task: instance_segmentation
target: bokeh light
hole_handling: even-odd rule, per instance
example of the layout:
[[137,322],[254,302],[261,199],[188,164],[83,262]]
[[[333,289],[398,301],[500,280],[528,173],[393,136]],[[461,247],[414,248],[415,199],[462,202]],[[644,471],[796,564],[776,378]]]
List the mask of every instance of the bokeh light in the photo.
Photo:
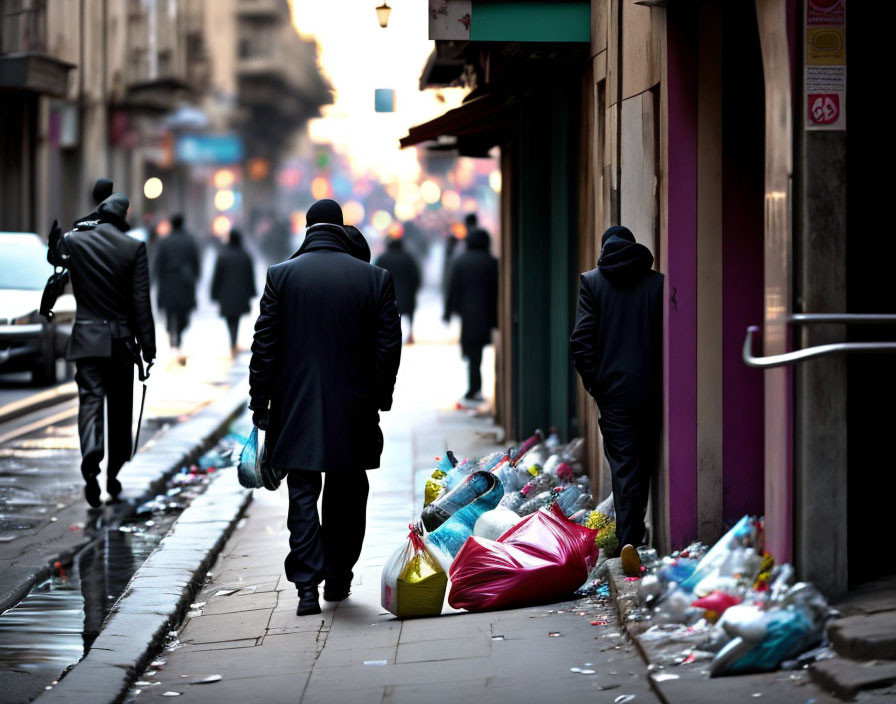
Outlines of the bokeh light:
[[434,204],[438,202],[441,196],[441,190],[435,182],[431,180],[425,180],[420,186],[420,194],[425,203],[430,204]]
[[418,212],[417,206],[415,204],[411,204],[404,202],[397,202],[394,208],[395,219],[405,221],[414,219]]
[[306,219],[306,212],[304,211],[297,210],[290,213],[290,222],[293,233],[298,233],[305,229]]
[[467,231],[464,223],[456,222],[452,224],[450,229],[453,236],[458,239],[463,239],[466,237]]
[[442,193],[441,202],[443,207],[449,210],[455,211],[461,208],[461,197],[455,190],[447,190]]
[[326,177],[318,176],[311,181],[311,192],[314,199],[317,200],[332,198],[333,193],[330,183]]
[[462,208],[464,212],[476,212],[478,209],[478,204],[475,198],[465,198],[462,203]]
[[345,203],[342,208],[344,223],[347,225],[359,226],[364,221],[365,211],[364,207],[360,202],[352,200]]
[[494,169],[489,175],[489,184],[493,191],[497,193],[501,193],[502,183],[502,176],[500,170]]
[[231,188],[235,181],[235,175],[231,169],[218,169],[213,176],[213,182],[216,188],[220,190]]
[[151,200],[160,197],[163,191],[163,183],[158,177],[152,177],[147,179],[144,185],[144,194],[146,198]]
[[374,212],[371,218],[371,224],[377,229],[383,231],[389,226],[392,221],[392,217],[386,210],[379,210]]
[[158,236],[163,238],[169,235],[171,231],[171,224],[169,220],[163,218],[156,226],[156,233]]
[[393,222],[387,229],[387,234],[390,238],[395,239],[400,239],[404,233],[404,229],[403,225],[399,222]]
[[212,222],[212,230],[215,235],[221,238],[225,237],[230,231],[232,224],[231,219],[225,215],[217,215]]
[[251,180],[263,180],[267,178],[270,172],[270,162],[266,159],[262,157],[258,157],[250,159],[247,166],[247,174]]
[[233,190],[228,189],[224,189],[216,192],[214,199],[215,208],[220,211],[225,211],[229,210],[234,206],[235,200],[235,196]]

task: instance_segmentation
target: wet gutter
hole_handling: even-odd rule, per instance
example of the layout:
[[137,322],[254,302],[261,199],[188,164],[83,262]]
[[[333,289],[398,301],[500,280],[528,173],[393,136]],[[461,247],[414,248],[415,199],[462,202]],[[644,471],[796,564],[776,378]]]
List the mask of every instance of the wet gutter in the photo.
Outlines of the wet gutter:
[[[247,377],[243,376],[222,397],[198,412],[188,420],[159,433],[124,469],[120,476],[123,486],[123,494],[128,500],[116,507],[115,520],[123,521],[133,514],[137,506],[150,499],[163,490],[169,478],[184,466],[192,463],[225,433],[230,423],[245,409],[248,396]],[[72,532],[66,527],[84,519],[85,507],[79,501],[56,514],[57,521],[49,524],[45,528],[54,547],[52,555],[29,555],[11,565],[4,565],[0,571],[0,612],[7,610],[24,598],[32,588],[52,575],[54,561],[67,562],[89,542],[81,532]]]
[[219,471],[205,493],[197,497],[176,520],[169,534],[136,572],[112,610],[86,656],[53,687],[33,701],[42,703],[84,701],[99,704],[120,702],[163,642],[169,631],[179,623],[200,587],[208,569],[223,547],[251,499],[251,493],[239,486],[234,468]]

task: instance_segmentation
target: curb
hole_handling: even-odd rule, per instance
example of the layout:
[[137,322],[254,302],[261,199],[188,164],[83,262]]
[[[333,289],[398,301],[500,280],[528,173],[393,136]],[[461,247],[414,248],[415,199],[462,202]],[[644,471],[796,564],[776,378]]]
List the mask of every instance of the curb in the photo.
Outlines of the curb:
[[[221,398],[202,409],[189,419],[162,432],[145,445],[131,462],[126,465],[119,476],[123,486],[123,496],[127,499],[114,514],[117,520],[127,519],[136,510],[136,506],[160,492],[170,476],[179,471],[181,467],[192,463],[222,435],[232,420],[244,411],[247,397],[247,376],[241,376]],[[25,561],[20,565],[5,567],[0,585],[0,613],[20,602],[34,585],[52,575],[54,561],[59,560],[66,561],[89,541],[79,539],[72,541],[73,534],[66,532],[60,536],[61,549],[48,559],[42,560],[39,565]],[[59,513],[59,525],[65,525],[70,519],[83,518],[84,505],[76,504]]]
[[89,702],[93,704],[114,704],[123,700],[139,673],[143,671],[171,628],[179,623],[201,584],[208,569],[226,542],[251,498],[251,492],[238,486],[235,469],[221,470],[205,492],[182,513],[160,545],[136,572],[111,612],[87,655],[54,686],[33,701],[40,702]]
[[54,387],[41,392],[7,404],[0,407],[0,424],[4,423],[62,402],[76,398],[78,394],[76,382],[69,382]]

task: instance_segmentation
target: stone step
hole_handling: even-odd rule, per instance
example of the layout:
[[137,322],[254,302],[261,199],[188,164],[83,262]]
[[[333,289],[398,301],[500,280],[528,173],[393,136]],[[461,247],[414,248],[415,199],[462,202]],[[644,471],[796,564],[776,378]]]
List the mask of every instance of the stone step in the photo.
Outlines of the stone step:
[[884,660],[859,661],[838,657],[817,662],[811,665],[809,669],[811,680],[820,687],[840,698],[849,701],[861,690],[881,688],[896,685],[896,660]]
[[828,635],[835,651],[842,656],[856,660],[896,660],[896,610],[869,615],[856,615],[835,620],[828,626]]

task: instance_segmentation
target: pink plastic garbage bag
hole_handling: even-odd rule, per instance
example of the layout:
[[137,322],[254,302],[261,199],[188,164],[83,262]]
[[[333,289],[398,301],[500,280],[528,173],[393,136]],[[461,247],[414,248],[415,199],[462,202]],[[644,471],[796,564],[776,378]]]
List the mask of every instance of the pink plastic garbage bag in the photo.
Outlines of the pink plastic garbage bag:
[[597,559],[596,531],[576,524],[565,517],[559,507],[553,506],[551,511],[539,511],[528,516],[495,541],[474,537],[469,538],[458,553],[450,569],[451,588],[448,601],[452,607],[475,611],[519,607],[552,602],[568,597],[587,580],[589,568]]

